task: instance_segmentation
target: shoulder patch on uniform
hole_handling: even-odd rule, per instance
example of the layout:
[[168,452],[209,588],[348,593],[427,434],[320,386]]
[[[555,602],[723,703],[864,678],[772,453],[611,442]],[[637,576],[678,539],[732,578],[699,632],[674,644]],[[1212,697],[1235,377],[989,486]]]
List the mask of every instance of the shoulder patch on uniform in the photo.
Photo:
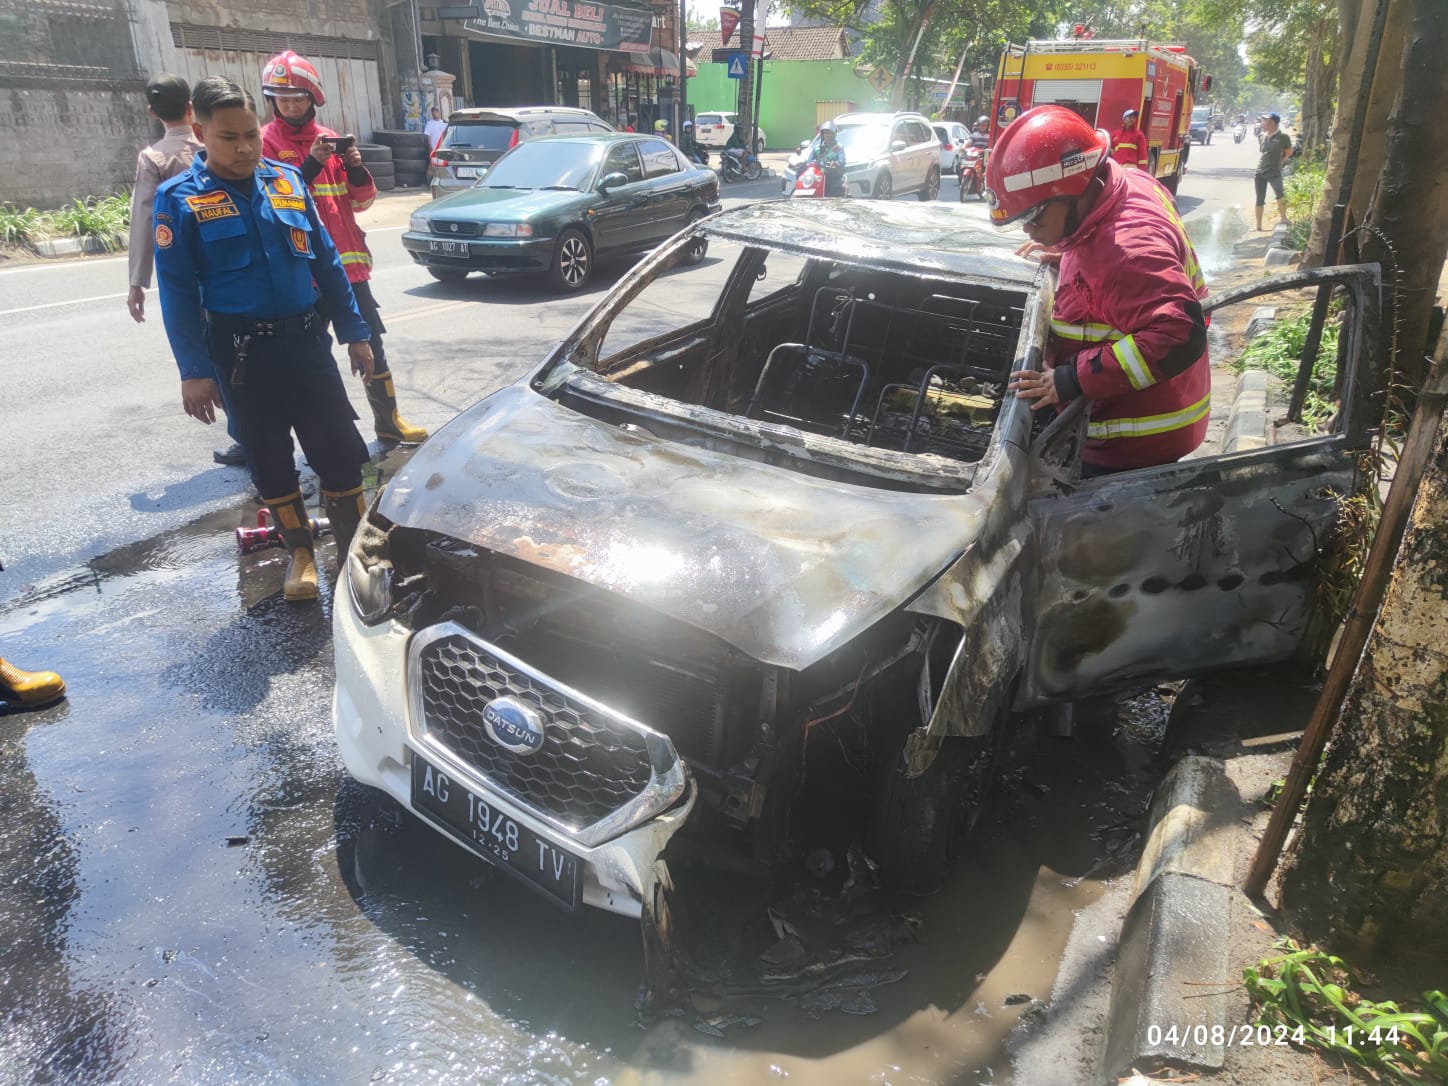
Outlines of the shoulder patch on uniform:
[[154,232],[154,241],[157,248],[165,249],[170,247],[174,240],[173,230],[170,226],[164,223],[157,223]]
[[294,227],[290,229],[290,238],[293,249],[296,254],[302,256],[310,256],[311,252],[308,232],[303,229]]
[[288,178],[284,175],[278,175],[271,182],[274,192],[280,195],[291,195],[295,191],[294,187]]

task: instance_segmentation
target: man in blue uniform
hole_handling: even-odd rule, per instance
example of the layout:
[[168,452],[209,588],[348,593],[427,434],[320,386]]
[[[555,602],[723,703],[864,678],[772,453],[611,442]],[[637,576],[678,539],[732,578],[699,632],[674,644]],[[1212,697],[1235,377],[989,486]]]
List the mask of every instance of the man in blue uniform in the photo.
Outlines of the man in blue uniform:
[[189,169],[165,182],[157,192],[153,210],[155,259],[164,324],[181,373],[183,405],[189,415],[209,425],[223,403],[249,456],[253,481],[282,533],[291,559],[283,587],[286,600],[314,600],[319,592],[308,512],[299,488],[292,439],[294,431],[310,464],[318,474],[342,561],[364,510],[360,467],[369,457],[334,359],[325,320],[316,310],[319,287],[341,342],[346,342],[352,369],[366,381],[372,376],[371,331],[361,316],[332,241],[321,224],[302,177],[295,169],[262,158],[260,125],[251,96],[225,78],[209,77],[196,85],[192,98],[196,134],[204,145]]

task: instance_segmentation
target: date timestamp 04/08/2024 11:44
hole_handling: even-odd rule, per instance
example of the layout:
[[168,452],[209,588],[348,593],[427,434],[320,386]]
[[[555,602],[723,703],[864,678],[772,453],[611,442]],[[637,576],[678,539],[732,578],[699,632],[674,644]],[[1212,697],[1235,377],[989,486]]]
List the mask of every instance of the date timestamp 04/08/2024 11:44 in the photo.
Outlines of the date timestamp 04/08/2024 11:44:
[[[1235,1024],[1199,1024],[1187,1025],[1147,1026],[1147,1041],[1148,1045],[1169,1044],[1215,1044],[1230,1047],[1302,1045],[1306,1043],[1306,1031],[1303,1026]],[[1351,1047],[1359,1045],[1390,1045],[1399,1042],[1397,1026],[1386,1027],[1338,1026],[1328,1025],[1319,1028],[1330,1044],[1342,1044]]]

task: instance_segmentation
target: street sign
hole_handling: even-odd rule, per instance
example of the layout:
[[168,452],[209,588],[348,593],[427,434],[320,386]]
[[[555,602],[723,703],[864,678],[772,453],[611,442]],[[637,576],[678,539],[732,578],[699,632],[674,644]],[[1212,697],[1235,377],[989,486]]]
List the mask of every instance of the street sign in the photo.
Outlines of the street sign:
[[745,54],[736,52],[729,55],[727,76],[732,79],[744,79],[748,68]]
[[877,92],[882,92],[894,83],[894,76],[889,70],[883,67],[876,67],[870,74],[867,80]]

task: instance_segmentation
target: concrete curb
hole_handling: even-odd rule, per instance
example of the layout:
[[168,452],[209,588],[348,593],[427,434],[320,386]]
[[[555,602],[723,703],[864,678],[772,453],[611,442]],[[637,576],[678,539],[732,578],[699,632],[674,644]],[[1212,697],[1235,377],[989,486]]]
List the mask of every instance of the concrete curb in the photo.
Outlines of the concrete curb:
[[1212,1029],[1225,1023],[1230,985],[1225,983],[1229,966],[1228,925],[1232,896],[1231,874],[1238,795],[1219,759],[1188,755],[1173,767],[1158,790],[1149,816],[1150,832],[1138,866],[1133,896],[1122,930],[1106,1026],[1104,1081],[1114,1082],[1134,1069],[1149,1073],[1164,1066],[1201,1070],[1220,1070],[1225,1059],[1224,1038]]
[[1246,370],[1239,376],[1234,402],[1227,419],[1222,448],[1224,454],[1261,448],[1269,444],[1268,409],[1268,374],[1261,370]]
[[47,257],[63,257],[86,253],[117,253],[127,251],[127,239],[123,236],[117,236],[109,239],[109,245],[100,238],[88,235],[83,237],[73,237],[42,240],[35,242],[34,248],[39,255]]
[[1301,251],[1289,248],[1287,244],[1288,226],[1282,223],[1276,223],[1273,228],[1271,241],[1264,258],[1264,267],[1284,266],[1295,263],[1302,257]]

